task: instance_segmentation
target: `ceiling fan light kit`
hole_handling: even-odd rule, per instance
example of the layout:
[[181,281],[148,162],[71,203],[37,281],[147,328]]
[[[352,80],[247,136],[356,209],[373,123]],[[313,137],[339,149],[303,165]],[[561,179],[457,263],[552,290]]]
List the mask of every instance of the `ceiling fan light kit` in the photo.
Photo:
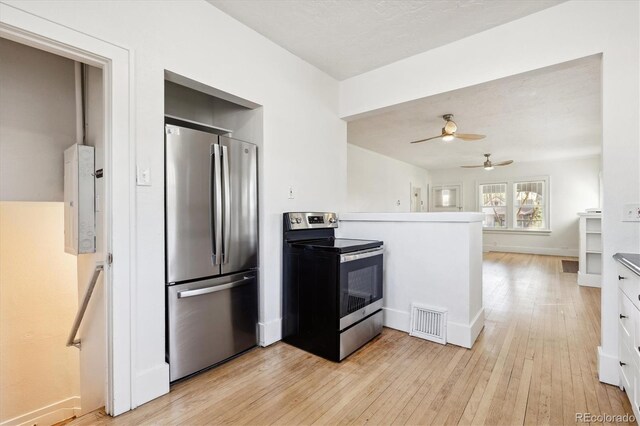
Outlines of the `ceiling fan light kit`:
[[436,139],[440,139],[444,142],[450,142],[455,139],[459,139],[465,141],[473,141],[485,138],[485,135],[475,134],[467,134],[457,133],[457,124],[453,120],[453,114],[446,114],[441,117],[445,120],[445,124],[440,135],[435,136],[428,138],[411,142],[412,144],[424,142]]
[[484,155],[486,159],[482,165],[462,166],[459,167],[464,168],[483,168],[488,171],[493,170],[495,166],[496,167],[505,166],[509,165],[513,163],[513,160],[509,160],[498,163],[492,163],[490,159],[490,154],[484,154]]

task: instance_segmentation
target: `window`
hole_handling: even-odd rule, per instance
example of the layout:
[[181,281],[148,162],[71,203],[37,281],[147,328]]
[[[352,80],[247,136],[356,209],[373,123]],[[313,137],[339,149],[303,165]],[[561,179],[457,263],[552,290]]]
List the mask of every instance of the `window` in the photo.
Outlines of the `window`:
[[510,180],[506,182],[479,183],[478,188],[478,203],[479,209],[485,216],[483,223],[484,229],[491,229],[513,231],[549,231],[549,211],[548,188],[548,177],[523,180]]
[[431,200],[432,202],[431,211],[458,211],[462,210],[461,199],[462,201],[462,186],[459,184],[447,184],[443,185],[433,186]]
[[497,183],[495,184],[483,184],[479,186],[479,190],[481,211],[486,215],[483,223],[484,228],[507,228],[507,183]]
[[532,181],[530,182],[519,182],[514,184],[514,220],[516,229],[546,229],[546,223],[544,203],[544,192],[545,181]]

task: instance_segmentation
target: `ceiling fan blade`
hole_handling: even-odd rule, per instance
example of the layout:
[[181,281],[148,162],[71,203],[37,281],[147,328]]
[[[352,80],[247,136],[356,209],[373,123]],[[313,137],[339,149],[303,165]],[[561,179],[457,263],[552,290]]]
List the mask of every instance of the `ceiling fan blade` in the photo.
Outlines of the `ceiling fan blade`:
[[493,166],[504,166],[509,165],[513,163],[513,160],[509,160],[507,161],[506,161],[498,163],[493,163]]
[[482,139],[486,137],[485,135],[475,134],[474,134],[455,133],[454,136],[459,139],[469,141],[477,140]]
[[462,168],[480,168],[485,166],[483,165],[474,165],[470,166],[459,166]]
[[432,137],[425,139],[409,142],[412,144],[424,142],[440,138],[444,135],[439,135],[437,136]]

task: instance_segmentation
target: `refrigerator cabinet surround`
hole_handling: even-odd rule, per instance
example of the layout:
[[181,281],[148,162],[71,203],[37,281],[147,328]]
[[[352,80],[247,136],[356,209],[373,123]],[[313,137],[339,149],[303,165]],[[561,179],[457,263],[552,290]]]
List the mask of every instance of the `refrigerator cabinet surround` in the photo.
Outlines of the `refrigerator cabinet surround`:
[[257,342],[257,329],[258,293],[256,271],[248,273],[236,274],[219,278],[176,285],[167,286],[168,315],[170,316],[168,342],[170,357],[170,381],[174,381],[214,365],[255,346]]
[[166,223],[167,283],[175,283],[257,268],[258,232],[257,191],[257,148],[253,144],[201,131],[175,125],[166,124]]

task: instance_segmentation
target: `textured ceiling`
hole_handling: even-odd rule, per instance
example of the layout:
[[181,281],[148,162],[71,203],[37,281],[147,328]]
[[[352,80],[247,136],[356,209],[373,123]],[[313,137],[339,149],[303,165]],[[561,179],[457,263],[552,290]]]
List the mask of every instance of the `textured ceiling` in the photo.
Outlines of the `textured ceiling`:
[[[519,162],[558,159],[596,155],[601,152],[601,56],[592,56],[498,80],[393,106],[348,123],[348,142],[427,169],[443,169],[468,164],[481,164],[484,153],[491,153],[494,162],[512,159]],[[453,112],[460,133],[480,133],[488,136],[484,139],[474,142],[454,141],[447,144],[439,139],[419,144],[410,144],[409,142],[440,134],[444,122],[440,116]]]
[[327,73],[340,80],[353,76],[454,41],[542,10],[562,2],[563,0],[347,0],[208,0],[211,4]]

